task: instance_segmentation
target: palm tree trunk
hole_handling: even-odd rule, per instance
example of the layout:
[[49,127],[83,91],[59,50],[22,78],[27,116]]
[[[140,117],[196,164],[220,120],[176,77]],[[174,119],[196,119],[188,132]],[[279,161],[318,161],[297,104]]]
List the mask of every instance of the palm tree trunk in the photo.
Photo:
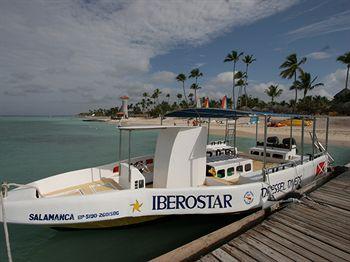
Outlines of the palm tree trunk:
[[350,65],[348,65],[347,68],[347,74],[346,78],[345,89],[349,88],[348,87],[348,83],[349,73]]
[[188,103],[186,94],[185,89],[185,85],[183,80],[183,88],[184,96],[186,103]]
[[235,72],[236,62],[234,62],[233,71],[233,82],[232,97],[232,109],[234,110],[236,109],[235,104]]
[[194,90],[195,94],[194,93],[195,96],[194,107],[197,107],[197,89],[196,91],[197,85],[197,81],[198,77],[195,78],[195,83],[196,85]]
[[194,107],[197,107],[197,92],[195,88],[194,91],[194,97],[195,95]]

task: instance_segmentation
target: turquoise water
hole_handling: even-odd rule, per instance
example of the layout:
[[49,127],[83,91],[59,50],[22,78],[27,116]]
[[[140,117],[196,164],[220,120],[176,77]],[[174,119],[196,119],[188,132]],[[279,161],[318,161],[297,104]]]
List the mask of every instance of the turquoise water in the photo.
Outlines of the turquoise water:
[[[37,226],[9,225],[14,261],[98,261],[140,261],[149,259],[181,245],[210,232],[237,219],[237,216],[223,215],[211,215],[209,216],[178,216],[170,217],[153,222],[127,228],[99,230],[67,231],[56,231],[49,228]],[[84,122],[80,119],[71,117],[0,117],[0,181],[24,183],[67,171],[109,163],[117,160],[119,138],[116,127],[110,124],[93,122]],[[132,140],[133,148],[132,155],[139,155],[153,153],[155,145],[156,132],[135,132]],[[330,149],[340,165],[350,161],[350,150],[346,148],[331,146]],[[245,150],[254,144],[254,140],[247,138],[238,138],[238,145],[241,150]],[[2,227],[0,233],[0,261],[6,261],[5,248]],[[127,137],[123,136],[123,141],[127,142]],[[123,152],[125,158],[128,152]]]

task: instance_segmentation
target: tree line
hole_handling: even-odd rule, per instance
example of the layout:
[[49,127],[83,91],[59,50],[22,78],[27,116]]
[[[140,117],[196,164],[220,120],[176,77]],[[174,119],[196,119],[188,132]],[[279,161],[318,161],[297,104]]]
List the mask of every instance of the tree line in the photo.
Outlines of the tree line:
[[[281,78],[293,80],[289,88],[294,91],[294,98],[287,101],[276,102],[276,99],[283,93],[283,89],[279,88],[279,84],[267,86],[265,93],[271,100],[268,102],[248,94],[248,72],[250,67],[257,59],[252,55],[244,55],[244,53],[233,50],[224,58],[223,63],[232,63],[232,93],[228,96],[227,101],[228,107],[233,109],[254,110],[266,110],[283,113],[289,113],[294,112],[312,114],[322,114],[332,112],[343,114],[350,114],[350,92],[348,88],[350,61],[350,51],[338,57],[336,59],[347,67],[346,76],[345,87],[340,96],[330,100],[326,97],[318,95],[307,95],[312,90],[325,84],[317,81],[318,76],[312,76],[311,72],[306,72],[303,67],[307,61],[306,56],[299,59],[296,53],[288,55],[283,63],[279,66]],[[151,116],[156,117],[170,111],[183,108],[196,107],[197,101],[203,103],[205,97],[200,97],[198,91],[202,88],[199,81],[205,74],[198,68],[194,68],[187,75],[184,73],[180,73],[173,79],[180,83],[181,92],[177,93],[170,103],[171,97],[170,93],[164,93],[157,87],[152,93],[144,92],[140,101],[128,106],[131,113]],[[119,108],[103,109],[99,108],[82,114],[94,114],[97,116],[113,116],[118,112]],[[209,105],[211,108],[220,107],[221,100],[209,99]],[[244,66],[243,70],[237,70],[238,66],[241,61]],[[298,92],[302,92],[302,98],[298,98]],[[193,80],[188,86],[186,82]]]

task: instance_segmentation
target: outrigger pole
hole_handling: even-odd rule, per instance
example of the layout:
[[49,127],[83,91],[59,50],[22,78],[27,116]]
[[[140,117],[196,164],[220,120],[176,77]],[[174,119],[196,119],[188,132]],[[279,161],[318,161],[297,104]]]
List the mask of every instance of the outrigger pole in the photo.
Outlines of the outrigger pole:
[[267,136],[267,116],[265,113],[264,118],[264,156],[263,161],[264,159],[263,164],[263,178],[265,182],[266,180],[266,152]]
[[301,134],[301,164],[303,164],[304,152],[304,117],[302,117],[302,121]]
[[121,151],[122,137],[122,131],[119,127],[119,146],[118,155],[119,159],[117,160],[121,161],[122,157],[121,155]]
[[256,137],[255,135],[256,141],[256,145],[258,141],[258,126],[259,118],[260,117],[256,116]]
[[207,139],[207,144],[209,143],[209,139],[210,131],[209,133],[210,129],[210,123],[211,119],[209,116],[208,121],[208,126]]
[[293,117],[291,117],[290,120],[290,137],[289,146],[289,150],[292,150],[292,142],[293,128]]
[[127,130],[129,131],[128,142],[128,179],[130,183],[131,180],[131,166],[130,168],[131,160],[131,130]]
[[236,156],[238,152],[236,154],[236,133],[237,125],[237,121],[238,117],[237,119],[237,114],[235,114],[235,118],[234,122],[235,120],[234,125],[234,155]]
[[327,115],[326,122],[326,135],[325,148],[328,153],[328,140],[329,126],[329,118]]
[[312,160],[314,159],[315,153],[315,144],[316,128],[316,117],[314,117],[313,120],[313,127],[312,142]]

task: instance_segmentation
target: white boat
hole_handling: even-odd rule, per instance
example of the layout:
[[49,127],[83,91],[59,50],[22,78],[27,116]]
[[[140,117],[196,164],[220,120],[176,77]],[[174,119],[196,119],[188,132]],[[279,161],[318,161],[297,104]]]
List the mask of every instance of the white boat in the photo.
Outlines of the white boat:
[[[294,154],[281,163],[280,159],[266,158],[266,153],[275,150],[280,150],[272,145],[267,146],[267,133],[265,128],[264,143],[257,147],[265,153],[260,159],[251,157],[251,154],[238,153],[235,145],[230,145],[226,142],[208,144],[208,128],[203,126],[190,127],[184,126],[131,126],[119,128],[120,134],[126,131],[129,135],[129,157],[124,160],[106,165],[63,173],[8,190],[11,184],[2,183],[2,188],[4,213],[0,211],[0,220],[9,223],[44,225],[52,227],[93,228],[126,225],[145,221],[168,215],[236,213],[264,208],[289,193],[305,185],[326,172],[329,164],[329,156],[327,151],[316,152],[316,147],[313,147],[313,154],[307,156]],[[130,158],[131,142],[131,133],[145,130],[159,130],[154,155],[143,156]],[[201,109],[187,109],[168,114],[169,117],[230,118],[252,115],[252,112],[242,112],[229,110]],[[267,120],[268,113],[258,113]]]

